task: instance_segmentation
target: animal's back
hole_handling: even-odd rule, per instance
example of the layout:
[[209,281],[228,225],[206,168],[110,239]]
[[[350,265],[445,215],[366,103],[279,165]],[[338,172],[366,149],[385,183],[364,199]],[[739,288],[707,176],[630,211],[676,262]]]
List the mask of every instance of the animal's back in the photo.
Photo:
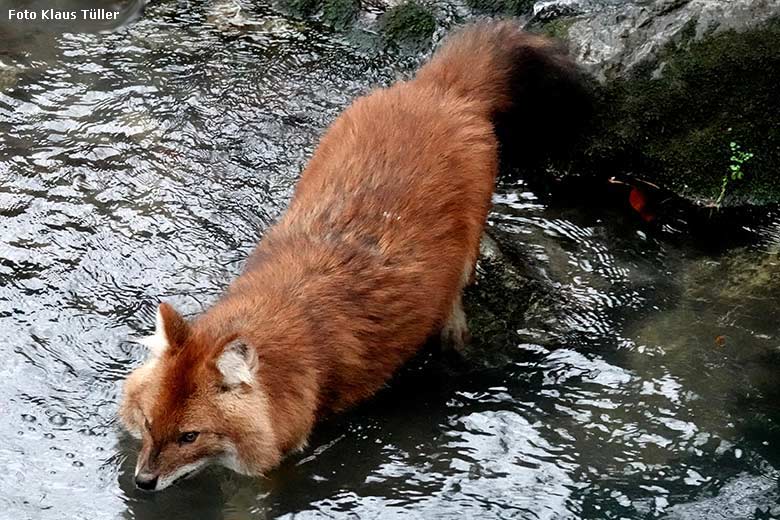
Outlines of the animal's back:
[[[412,81],[381,90],[359,100],[338,119],[326,135],[299,183],[293,202],[281,225],[285,230],[298,230],[332,241],[343,241],[360,250],[371,254],[377,270],[386,269],[387,285],[409,307],[408,311],[418,315],[417,336],[426,336],[445,319],[468,259],[473,263],[493,190],[497,168],[497,143],[490,119],[469,111],[468,103]],[[399,317],[391,314],[385,317],[385,328],[376,332],[396,336],[394,324]],[[380,275],[376,280],[377,288],[384,284]]]
[[498,144],[494,124],[517,107],[517,96],[550,95],[549,84],[562,84],[570,63],[545,39],[523,33],[513,23],[475,25],[452,39],[413,79],[374,92],[354,102],[327,131],[300,180],[287,213],[258,249],[259,257],[285,243],[296,243],[297,264],[310,264],[310,276],[298,296],[314,303],[310,313],[324,328],[321,350],[331,389],[325,408],[342,409],[374,393],[431,335],[441,331],[444,340],[461,347],[468,333],[460,293],[472,275],[498,169]]

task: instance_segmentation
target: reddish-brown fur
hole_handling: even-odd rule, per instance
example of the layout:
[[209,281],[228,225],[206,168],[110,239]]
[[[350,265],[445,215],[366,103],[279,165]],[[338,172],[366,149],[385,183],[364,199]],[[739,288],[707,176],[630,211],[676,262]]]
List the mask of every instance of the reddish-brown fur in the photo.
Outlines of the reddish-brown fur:
[[[348,408],[373,395],[428,338],[442,329],[459,302],[462,288],[472,272],[498,169],[498,144],[494,130],[495,117],[512,109],[514,96],[538,76],[570,66],[548,40],[522,33],[511,23],[479,24],[456,35],[412,80],[381,89],[355,101],[330,127],[301,177],[286,215],[268,232],[249,259],[245,271],[214,306],[188,325],[168,305],[160,308],[170,346],[140,380],[128,385],[122,413],[127,425],[138,422],[134,407],[144,412],[151,426],[144,438],[150,472],[169,472],[164,463],[152,461],[150,453],[172,444],[188,428],[215,428],[219,434],[209,443],[210,449],[223,449],[221,441],[234,443],[246,473],[259,473],[273,466],[288,452],[304,444],[317,419]],[[267,401],[272,444],[247,440],[254,431],[249,419],[254,410],[245,408],[240,389],[226,411],[206,404],[226,392],[215,364],[226,345],[237,339],[255,351],[257,363],[252,365],[258,391]],[[181,447],[170,456],[181,458]]]

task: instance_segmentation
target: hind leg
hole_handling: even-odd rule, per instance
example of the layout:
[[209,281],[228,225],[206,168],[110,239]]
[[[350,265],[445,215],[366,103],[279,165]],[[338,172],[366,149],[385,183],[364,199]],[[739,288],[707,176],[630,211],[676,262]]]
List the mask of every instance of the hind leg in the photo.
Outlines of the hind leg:
[[462,352],[469,341],[470,337],[465,313],[462,304],[462,296],[461,291],[459,291],[446,322],[441,331],[441,342],[443,347],[447,349],[453,349],[457,351]]
[[442,347],[453,349],[462,353],[470,338],[466,316],[462,302],[463,288],[469,284],[473,283],[476,264],[476,254],[468,258],[465,264],[457,294],[454,300],[448,317],[440,333]]

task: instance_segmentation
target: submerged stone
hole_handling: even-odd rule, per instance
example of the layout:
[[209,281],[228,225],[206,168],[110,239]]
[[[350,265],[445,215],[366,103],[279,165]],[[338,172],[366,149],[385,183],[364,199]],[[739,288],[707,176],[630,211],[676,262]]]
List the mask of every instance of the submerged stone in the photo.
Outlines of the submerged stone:
[[13,66],[7,65],[0,61],[0,91],[10,89],[16,85],[17,81],[18,69]]
[[325,23],[337,29],[346,29],[356,18],[360,8],[360,4],[359,0],[325,0],[323,4],[323,11],[322,18]]
[[561,302],[550,281],[542,279],[534,270],[535,264],[522,249],[515,237],[494,229],[490,234],[484,234],[480,246],[480,255],[477,268],[475,283],[465,289],[464,304],[471,334],[473,351],[480,352],[485,347],[491,347],[496,350],[519,343],[521,339],[520,329],[533,328],[540,333],[548,327],[541,325],[560,309]]
[[423,47],[431,44],[431,38],[436,28],[436,19],[432,11],[423,4],[413,0],[410,0],[388,9],[380,19],[380,25],[384,40],[388,43],[398,45],[409,45],[415,47]]
[[279,0],[278,3],[279,7],[286,12],[294,16],[301,17],[312,16],[319,8],[321,3],[320,0]]

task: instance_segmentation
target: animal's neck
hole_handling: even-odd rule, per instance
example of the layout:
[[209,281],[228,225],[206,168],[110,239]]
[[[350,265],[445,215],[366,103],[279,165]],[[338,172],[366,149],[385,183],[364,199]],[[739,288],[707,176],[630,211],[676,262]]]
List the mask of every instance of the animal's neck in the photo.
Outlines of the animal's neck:
[[345,346],[355,343],[349,311],[356,303],[350,300],[352,269],[365,270],[374,260],[370,252],[355,249],[342,241],[316,240],[309,237],[281,233],[267,237],[250,259],[247,270],[234,281],[224,297],[198,320],[206,328],[220,331],[221,335],[239,337],[257,350],[259,361],[258,382],[268,396],[273,423],[284,451],[297,447],[304,441],[318,416],[328,411],[333,401],[338,401],[341,389],[332,387],[335,381],[343,381],[344,377],[332,377],[334,372],[342,372]]
[[266,395],[272,427],[280,450],[285,452],[297,447],[305,440],[314,424],[319,406],[322,380],[322,352],[316,345],[317,335],[304,301],[290,292],[281,273],[272,272],[273,263],[256,268],[237,279],[225,296],[197,320],[196,327],[210,330],[220,336],[238,338],[256,350],[259,362],[256,377],[259,390]]

